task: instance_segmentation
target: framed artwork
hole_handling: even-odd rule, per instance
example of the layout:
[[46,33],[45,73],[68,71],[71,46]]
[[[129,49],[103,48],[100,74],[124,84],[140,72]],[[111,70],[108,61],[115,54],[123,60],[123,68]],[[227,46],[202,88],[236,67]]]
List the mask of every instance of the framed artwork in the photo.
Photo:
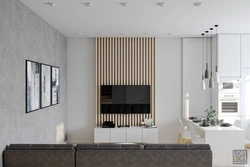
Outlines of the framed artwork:
[[26,113],[27,113],[40,109],[40,64],[37,62],[26,60]]
[[59,104],[60,88],[60,82],[59,75],[60,77],[59,68],[57,67],[53,67],[52,65],[51,69],[52,73],[51,78],[51,104],[54,105]]
[[45,64],[41,64],[41,108],[43,108],[51,106],[51,66]]

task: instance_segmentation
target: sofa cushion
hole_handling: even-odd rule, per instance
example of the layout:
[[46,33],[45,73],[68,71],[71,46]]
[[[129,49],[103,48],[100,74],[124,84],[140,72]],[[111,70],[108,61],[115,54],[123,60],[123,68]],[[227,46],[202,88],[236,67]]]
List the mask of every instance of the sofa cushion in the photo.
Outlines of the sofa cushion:
[[145,150],[211,150],[210,145],[206,144],[189,144],[191,145],[187,144],[146,144],[144,147]]
[[143,147],[139,144],[78,144],[76,148],[78,150],[142,150]]
[[9,145],[6,149],[9,150],[74,150],[74,146],[70,144],[13,144]]

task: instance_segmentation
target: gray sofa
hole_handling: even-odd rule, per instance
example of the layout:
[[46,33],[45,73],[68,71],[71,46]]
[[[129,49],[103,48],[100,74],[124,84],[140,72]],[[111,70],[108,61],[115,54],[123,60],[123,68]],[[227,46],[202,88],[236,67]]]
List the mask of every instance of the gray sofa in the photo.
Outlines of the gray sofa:
[[10,144],[3,153],[3,159],[4,167],[212,167],[212,152],[209,145],[198,145],[194,144],[190,145],[170,144],[146,144],[144,147],[139,144],[79,144],[76,148],[72,145],[63,145],[57,144],[53,145],[45,144],[40,145],[38,144]]
[[11,146],[7,146],[3,153],[3,163],[4,167],[75,167],[75,149],[73,145],[65,144],[14,144],[9,145]]
[[209,145],[198,145],[194,144],[190,145],[170,144],[148,144],[143,147],[137,144],[79,144],[76,148],[76,167],[212,167],[212,152]]

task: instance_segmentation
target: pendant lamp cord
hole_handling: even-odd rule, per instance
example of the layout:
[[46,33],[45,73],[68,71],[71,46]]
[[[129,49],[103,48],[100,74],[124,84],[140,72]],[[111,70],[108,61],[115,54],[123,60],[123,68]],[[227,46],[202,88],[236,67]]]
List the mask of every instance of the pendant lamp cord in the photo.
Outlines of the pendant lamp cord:
[[202,72],[203,74],[204,66],[204,34],[200,34],[202,35]]
[[210,59],[211,65],[210,64],[211,70],[212,73],[212,31],[213,29],[211,27],[210,31],[211,29],[211,43],[210,41],[211,45],[210,48],[211,46],[211,54],[210,52],[211,56],[211,61]]
[[[218,38],[217,29],[218,25],[215,25],[216,29],[216,67],[218,64],[218,53],[217,42]],[[218,68],[218,67],[217,66],[217,68]],[[216,70],[216,72],[217,72],[217,71]]]

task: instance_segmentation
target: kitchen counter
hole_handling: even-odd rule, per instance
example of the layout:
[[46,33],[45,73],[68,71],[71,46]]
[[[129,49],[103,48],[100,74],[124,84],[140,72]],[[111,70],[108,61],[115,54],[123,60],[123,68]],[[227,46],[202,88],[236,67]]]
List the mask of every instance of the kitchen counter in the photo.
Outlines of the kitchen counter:
[[191,120],[184,118],[185,123],[190,123],[195,129],[198,134],[205,138],[205,144],[210,144],[213,154],[213,166],[235,166],[235,164],[233,164],[233,150],[244,150],[244,130],[235,126],[227,127],[216,126],[202,127],[199,124],[201,123],[195,123]]

